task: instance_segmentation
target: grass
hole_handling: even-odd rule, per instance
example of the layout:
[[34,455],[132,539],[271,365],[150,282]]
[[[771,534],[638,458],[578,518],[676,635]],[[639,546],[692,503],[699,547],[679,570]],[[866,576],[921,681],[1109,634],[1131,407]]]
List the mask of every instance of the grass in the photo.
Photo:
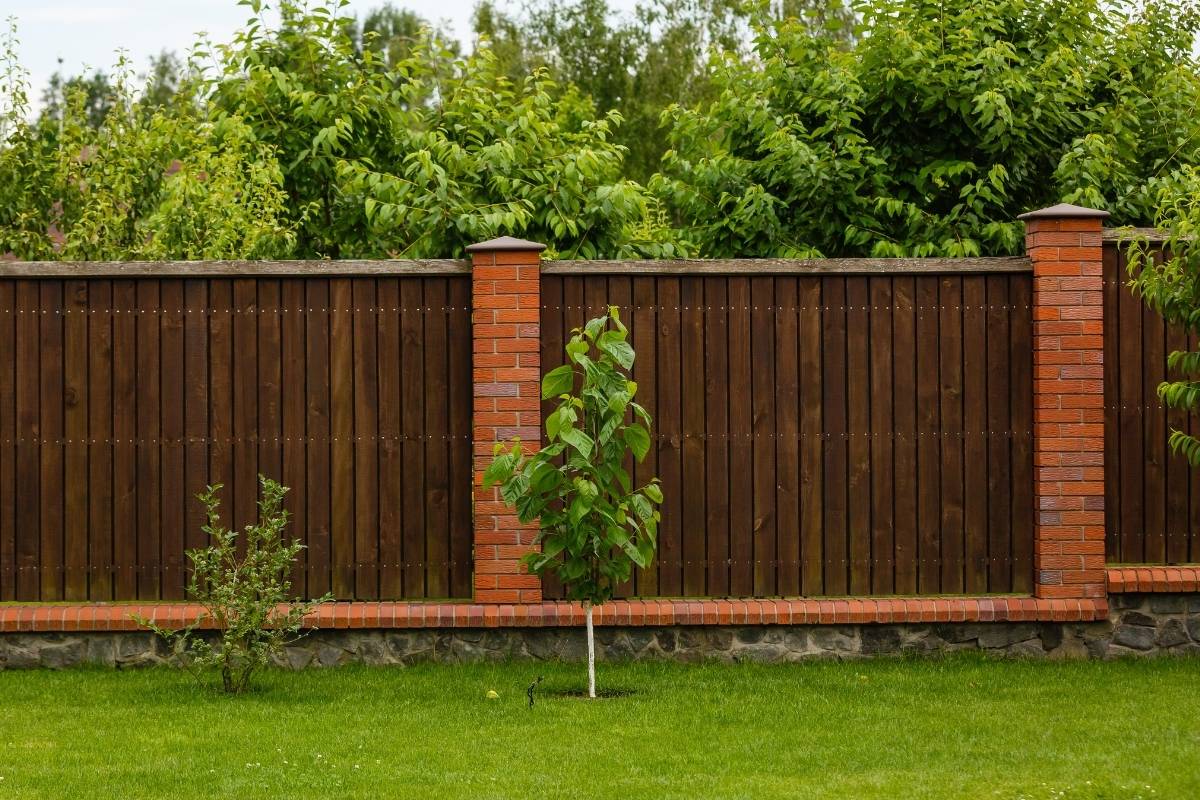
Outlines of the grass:
[[[994,662],[971,656],[940,660],[741,666],[649,664],[600,665],[600,686],[633,694],[594,702],[564,695],[584,679],[579,665],[521,664],[363,668],[265,674],[254,693],[234,699],[198,689],[185,674],[163,670],[0,673],[0,798],[461,798],[1032,798],[1040,800],[1200,797],[1200,659],[1097,663]],[[546,676],[535,708],[527,709],[524,689],[539,674]]]

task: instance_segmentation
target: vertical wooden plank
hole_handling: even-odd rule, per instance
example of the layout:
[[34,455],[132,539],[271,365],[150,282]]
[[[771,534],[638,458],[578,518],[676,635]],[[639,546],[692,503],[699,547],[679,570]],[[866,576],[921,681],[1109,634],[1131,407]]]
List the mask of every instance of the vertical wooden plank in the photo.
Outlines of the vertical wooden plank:
[[257,320],[258,314],[257,279],[234,279],[233,284],[233,394],[233,478],[232,483],[233,517],[235,524],[239,528],[253,521],[256,515],[255,503],[258,497],[258,363]]
[[[471,434],[473,406],[472,376],[471,285],[469,277],[449,279],[447,301],[450,310],[447,315],[449,359],[448,384],[449,388],[450,486],[449,502],[450,508],[450,570],[449,591],[453,598],[468,598],[472,596],[473,565],[472,494],[473,475]],[[520,399],[535,409],[538,397]]]
[[15,499],[16,463],[16,322],[17,318],[16,285],[15,281],[0,281],[0,602],[13,602],[17,595],[17,539]]
[[801,558],[799,409],[798,294],[797,280],[793,277],[780,277],[775,280],[775,345],[776,375],[775,429],[777,550],[777,593],[786,596],[797,596],[801,591]]
[[425,582],[426,546],[424,437],[425,399],[424,346],[424,329],[421,309],[424,303],[423,286],[421,278],[405,278],[400,281],[401,307],[401,345],[402,373],[401,388],[404,474],[403,487],[403,595],[407,598],[426,597]]
[[1010,397],[1008,283],[1004,276],[987,276],[988,323],[988,419],[989,441],[988,455],[989,537],[989,590],[993,592],[1011,592],[1011,570],[1012,544],[1010,491],[1011,487],[1011,425],[1009,409]]
[[90,500],[88,493],[88,381],[87,377],[88,357],[87,327],[88,319],[88,283],[82,280],[66,281],[64,288],[64,423],[66,443],[63,479],[65,495],[64,528],[65,563],[64,599],[74,601],[87,600],[88,588],[88,562],[89,550],[88,507]]
[[959,276],[941,276],[939,291],[939,341],[940,347],[939,380],[941,468],[941,551],[942,563],[940,585],[942,592],[962,593],[965,585],[964,476],[963,344],[962,280]]
[[40,426],[41,436],[40,459],[40,501],[41,601],[54,601],[63,599],[64,530],[63,525],[65,490],[63,479],[63,445],[64,431],[63,386],[63,283],[56,280],[40,280],[39,284],[40,294]]
[[160,281],[140,278],[137,282],[137,350],[136,377],[138,398],[137,403],[137,530],[138,598],[149,600],[161,598],[162,563],[161,558],[161,448],[161,389],[160,326],[161,320]]
[[702,596],[706,594],[707,561],[705,527],[706,507],[705,442],[704,438],[705,418],[704,286],[702,277],[692,276],[683,279],[681,287],[682,317],[681,353],[682,407],[682,483],[681,487],[682,515],[682,531],[681,554],[683,562],[682,585],[683,595]]
[[728,596],[730,587],[730,525],[729,412],[731,390],[728,353],[728,304],[727,277],[704,277],[704,345],[706,366],[705,381],[705,426],[706,442],[705,529],[708,576],[707,593],[713,596]]
[[799,334],[800,453],[801,573],[801,593],[812,596],[824,594],[823,509],[823,430],[822,411],[823,389],[822,362],[822,279],[817,277],[803,277],[798,280]]
[[1009,275],[1010,335],[1010,369],[1011,373],[1010,428],[1013,432],[1011,450],[1012,556],[1011,591],[1027,593],[1033,590],[1034,508],[1032,434],[1033,425],[1032,304],[1032,277],[1025,275]]
[[847,344],[846,279],[840,276],[823,277],[823,374],[824,472],[825,525],[824,530],[824,593],[830,595],[844,595],[849,592],[848,487],[848,467]]
[[449,595],[449,514],[448,496],[449,485],[447,440],[449,428],[446,398],[448,394],[448,346],[446,324],[447,287],[445,278],[425,278],[425,310],[424,314],[425,340],[425,386],[429,397],[442,398],[440,402],[427,402],[425,408],[424,430],[426,443],[426,584],[428,597],[444,598]]
[[[287,537],[308,544],[308,524],[305,493],[306,481],[306,401],[305,278],[284,279],[279,286],[278,324],[279,328],[279,437],[279,471],[283,484],[290,488],[284,500],[284,506],[291,516]],[[297,596],[309,598],[306,582],[309,553],[306,549],[297,560],[292,573],[292,591]]]
[[[211,380],[209,369],[209,282],[201,277],[184,280],[184,298],[185,308],[183,338],[183,369],[187,378],[183,392],[184,414],[184,482],[185,486],[184,531],[185,549],[197,549],[207,545],[206,536],[201,528],[205,523],[205,510],[196,497],[209,483],[209,450],[212,433],[209,424],[209,388]],[[190,581],[190,562],[184,563]]]
[[[1118,321],[1119,333],[1117,355],[1120,366],[1119,378],[1120,466],[1120,562],[1137,563],[1143,561],[1143,485],[1144,459],[1142,397],[1143,372],[1142,337],[1143,303],[1126,288],[1122,287],[1119,293],[1119,308]],[[1119,258],[1118,275],[1125,274],[1127,263],[1123,252]]]
[[15,487],[16,473],[16,324],[17,314],[15,281],[0,281],[0,602],[10,602],[16,600],[17,580]]
[[[564,276],[543,275],[541,279],[540,350],[540,365],[543,374],[565,363],[564,347],[568,337],[565,319]],[[547,574],[542,579],[543,598],[548,599],[559,599],[564,597],[562,584],[555,575]],[[492,360],[493,353],[483,353],[476,356],[477,366],[481,368],[490,368],[499,363],[508,363],[506,355],[499,356],[497,360]],[[539,402],[540,418],[544,419],[558,404],[553,398]],[[642,355],[635,345],[638,361],[642,361]],[[640,365],[635,361],[635,381]],[[644,394],[646,390],[644,385],[639,382],[640,391]],[[541,435],[545,441],[544,426]]]
[[682,522],[683,500],[681,451],[682,425],[681,390],[681,307],[680,279],[673,277],[658,278],[658,388],[659,404],[657,417],[660,431],[658,465],[665,498],[659,535],[659,592],[666,596],[678,596],[682,590]]
[[776,518],[775,421],[776,389],[775,324],[775,281],[768,277],[755,277],[751,279],[750,348],[753,360],[750,384],[752,414],[753,502],[753,525],[754,597],[776,595]]
[[208,287],[210,308],[209,325],[209,370],[210,374],[209,411],[210,440],[209,449],[209,480],[214,486],[219,485],[223,487],[221,494],[223,518],[227,525],[234,525],[234,450],[233,446],[234,428],[233,416],[234,412],[234,325],[233,284],[231,280],[212,280]]
[[138,401],[137,378],[137,287],[134,280],[122,280],[113,282],[113,351],[112,428],[114,445],[113,458],[113,553],[116,583],[114,595],[115,600],[137,600],[138,559],[137,542],[137,405]]
[[729,550],[730,570],[730,594],[736,597],[751,596],[754,590],[754,546],[755,512],[753,501],[754,474],[753,469],[753,414],[750,391],[752,367],[751,346],[751,281],[744,277],[730,277],[727,284],[728,310],[729,418],[730,442],[730,538]]
[[895,429],[893,421],[893,403],[894,385],[892,348],[894,317],[892,305],[892,279],[888,277],[872,277],[870,281],[870,434],[871,532],[871,591],[875,594],[892,594],[895,585],[894,532],[895,507],[893,465],[893,449]]
[[402,499],[404,467],[401,458],[401,427],[400,284],[397,278],[385,278],[377,281],[377,302],[380,309],[377,350],[379,454],[379,571],[380,599],[397,600],[402,598],[403,573],[401,569],[403,516]]
[[40,302],[38,282],[30,280],[16,282],[15,293],[17,315],[15,335],[15,400],[16,424],[15,477],[16,497],[21,500],[15,504],[15,522],[16,600],[38,601],[41,589],[40,494]]
[[1143,556],[1148,563],[1163,563],[1167,556],[1165,531],[1167,438],[1166,412],[1157,396],[1157,387],[1166,374],[1165,323],[1157,313],[1145,305],[1142,311],[1142,338],[1143,384],[1140,404],[1143,410],[1144,428],[1143,513]]
[[987,350],[986,279],[982,276],[969,276],[963,279],[963,346],[964,368],[963,385],[964,479],[965,570],[964,587],[968,594],[981,594],[988,590],[988,479]]
[[[569,341],[573,331],[583,327],[588,317],[586,285],[587,281],[585,276],[572,276],[564,278],[562,286],[563,298],[562,322],[564,342]],[[545,583],[545,587],[556,596],[562,596],[566,589],[557,578],[552,576]],[[657,580],[658,562],[658,553],[656,553],[654,562],[650,567],[655,573],[655,580]],[[560,352],[556,364],[565,363],[565,354]]]
[[[632,278],[628,276],[609,276],[607,280],[608,286],[606,298],[608,304],[618,307],[620,318],[627,328],[628,341],[632,347],[633,321],[631,310],[632,302]],[[619,582],[614,588],[614,597],[625,598],[633,596],[635,592],[635,577],[631,571],[630,580]],[[632,455],[627,455],[623,466],[635,486],[640,485],[636,480],[636,462]],[[626,420],[632,420],[634,414],[630,410],[626,415]]]
[[[353,341],[353,382],[352,386],[354,477],[354,529],[355,597],[365,601],[379,598],[379,552],[378,391],[378,319],[375,281],[370,278],[353,278],[351,282]],[[446,397],[443,387],[429,385],[427,389],[442,401],[437,404],[444,408]]]
[[287,485],[283,480],[282,445],[282,352],[281,331],[282,317],[280,281],[273,279],[261,278],[257,280],[258,286],[257,342],[258,356],[257,364],[258,384],[257,408],[258,412],[257,447],[258,472],[271,479]]
[[1121,497],[1120,418],[1120,319],[1119,306],[1123,275],[1119,274],[1119,247],[1116,241],[1106,241],[1103,246],[1104,338],[1103,348],[1104,360],[1104,412],[1105,438],[1104,453],[1105,475],[1105,524],[1107,561],[1120,561]]
[[[633,374],[634,380],[638,385],[637,401],[646,408],[652,419],[652,445],[644,461],[635,467],[635,480],[639,485],[658,475],[658,442],[662,435],[657,409],[657,340],[656,281],[655,277],[639,276],[632,280],[633,304],[631,336],[636,355]],[[655,559],[647,568],[635,571],[634,590],[640,596],[654,596],[658,594],[657,553]],[[561,363],[561,348],[555,361],[543,362],[543,370]],[[565,306],[565,282],[562,286]],[[565,320],[559,325],[565,329]]]
[[940,591],[941,566],[940,529],[940,427],[938,398],[940,381],[938,328],[939,316],[937,275],[916,277],[915,293],[917,309],[916,332],[917,473],[918,525],[918,588],[921,593],[935,593]]
[[[1189,511],[1188,534],[1188,563],[1195,563],[1200,562],[1200,470],[1191,467],[1188,472],[1188,503]],[[1195,414],[1188,414],[1188,426],[1189,434],[1194,437],[1200,436],[1200,421]],[[1195,351],[1200,349],[1200,337],[1192,333],[1188,338],[1188,350]]]
[[331,408],[330,331],[331,327],[330,300],[330,281],[322,279],[306,279],[305,284],[306,304],[305,321],[306,397],[306,462],[307,570],[306,581],[309,597],[319,597],[331,591],[333,562],[331,490]]
[[872,398],[870,388],[871,369],[869,339],[870,323],[868,278],[855,276],[846,278],[847,332],[847,388],[849,465],[847,487],[849,497],[848,514],[850,561],[850,593],[863,596],[871,592],[872,579],[871,548],[872,527],[871,512],[871,450],[870,431]]
[[894,459],[894,504],[895,508],[894,567],[894,591],[899,594],[915,594],[918,590],[918,513],[919,497],[917,443],[917,390],[918,380],[916,350],[916,278],[896,275],[892,281],[893,303],[893,393],[894,399],[893,422],[896,433],[893,451]]
[[354,341],[352,280],[348,278],[336,278],[330,280],[330,304],[331,468],[331,533],[332,591],[337,599],[356,599],[355,572],[355,482],[357,477],[355,469],[354,426]]
[[184,394],[186,385],[196,379],[186,372],[184,332],[184,285],[180,279],[162,280],[160,287],[161,312],[160,319],[161,349],[161,485],[159,526],[161,539],[162,571],[161,597],[170,600],[182,600],[185,595],[185,549],[186,509],[190,502],[185,492],[185,454],[184,447],[185,407]]

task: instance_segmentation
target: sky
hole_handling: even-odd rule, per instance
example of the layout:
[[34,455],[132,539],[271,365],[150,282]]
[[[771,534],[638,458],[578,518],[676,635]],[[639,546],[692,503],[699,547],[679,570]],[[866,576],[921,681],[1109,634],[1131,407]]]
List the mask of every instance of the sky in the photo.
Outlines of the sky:
[[[137,73],[145,70],[150,57],[165,49],[184,54],[194,42],[196,32],[205,31],[213,42],[225,42],[252,15],[249,9],[232,0],[57,0],[0,0],[0,21],[16,16],[22,63],[29,72],[32,87],[31,98],[36,102],[51,75],[59,68],[58,59],[65,74],[79,74],[86,68],[107,70],[115,62],[115,50],[125,48]],[[469,39],[471,14],[476,0],[391,0],[394,6],[409,8],[425,18],[442,22],[462,40]],[[359,15],[382,4],[385,0],[352,0],[344,12]],[[618,8],[633,6],[632,0],[618,0],[611,5]],[[502,8],[519,8],[518,4],[502,0],[496,4]]]

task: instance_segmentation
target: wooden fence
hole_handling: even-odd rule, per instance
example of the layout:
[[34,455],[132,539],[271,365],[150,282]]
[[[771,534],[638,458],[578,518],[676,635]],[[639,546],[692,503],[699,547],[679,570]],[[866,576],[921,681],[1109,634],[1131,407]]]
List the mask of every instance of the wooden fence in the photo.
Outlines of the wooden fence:
[[[1200,425],[1194,415],[1164,408],[1156,393],[1157,385],[1168,379],[1167,356],[1173,351],[1198,346],[1181,330],[1171,328],[1127,288],[1127,245],[1120,244],[1114,234],[1104,242],[1105,360],[1105,446],[1106,550],[1110,563],[1187,563],[1200,561],[1200,477],[1183,458],[1169,453],[1168,440],[1170,429],[1183,429],[1200,436]],[[1161,255],[1161,241],[1151,241],[1151,246]]]
[[312,597],[331,590],[340,599],[471,596],[470,268],[459,262],[404,263],[402,268],[385,262],[207,264],[15,264],[0,266],[0,600],[176,599],[184,594],[187,567],[184,550],[203,544],[201,509],[192,497],[207,483],[223,483],[226,518],[241,526],[254,516],[257,472],[277,479],[294,490],[288,497],[293,533],[309,546],[296,576],[299,590]]
[[[630,325],[640,399],[654,416],[656,444],[635,477],[660,476],[666,497],[656,563],[638,574],[622,594],[673,596],[737,596],[1024,592],[1031,590],[1033,541],[1031,279],[1029,262],[1022,258],[888,263],[820,261],[639,264],[564,262],[545,265],[542,286],[542,370],[562,364],[562,346],[571,329],[613,303]],[[561,587],[548,583],[546,596],[560,595]]]

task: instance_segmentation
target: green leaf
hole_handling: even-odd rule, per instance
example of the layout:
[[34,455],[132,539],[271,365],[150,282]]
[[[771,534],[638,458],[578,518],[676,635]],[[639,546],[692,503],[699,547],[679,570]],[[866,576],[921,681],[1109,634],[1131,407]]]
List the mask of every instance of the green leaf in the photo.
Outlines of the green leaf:
[[565,442],[572,447],[585,459],[590,458],[594,444],[593,440],[585,433],[577,428],[569,428],[560,432],[560,438]]
[[565,364],[546,373],[542,380],[542,399],[551,399],[571,392],[574,382],[574,371],[570,364]]
[[650,447],[650,437],[646,429],[639,424],[634,423],[624,428],[623,435],[624,440],[639,462],[643,460],[648,452]]
[[635,358],[634,350],[625,340],[616,337],[621,335],[609,331],[598,339],[597,346],[601,351],[607,354],[624,369],[630,369],[633,365]]

